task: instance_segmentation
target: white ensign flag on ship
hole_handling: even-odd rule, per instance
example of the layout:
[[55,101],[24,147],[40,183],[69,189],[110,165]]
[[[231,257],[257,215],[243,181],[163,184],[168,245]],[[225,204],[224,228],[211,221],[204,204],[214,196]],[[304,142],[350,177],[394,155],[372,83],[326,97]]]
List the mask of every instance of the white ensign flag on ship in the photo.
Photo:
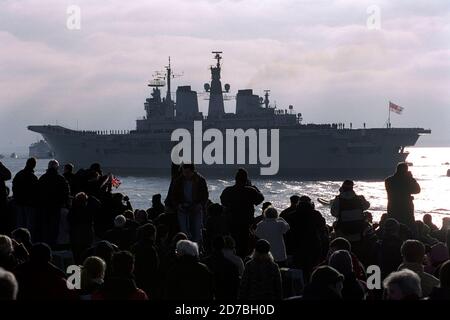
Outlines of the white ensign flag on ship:
[[404,108],[398,105],[393,103],[390,100],[389,103],[389,109],[394,112],[398,114],[401,114]]

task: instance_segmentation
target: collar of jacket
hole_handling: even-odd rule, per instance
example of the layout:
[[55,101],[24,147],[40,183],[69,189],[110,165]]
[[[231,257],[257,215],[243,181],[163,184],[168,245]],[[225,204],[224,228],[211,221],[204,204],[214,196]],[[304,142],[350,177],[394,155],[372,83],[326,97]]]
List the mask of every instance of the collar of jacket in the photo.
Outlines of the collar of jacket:
[[424,267],[422,264],[418,263],[403,262],[399,267],[398,270],[407,269],[409,269],[414,272],[419,273],[423,273],[424,271]]

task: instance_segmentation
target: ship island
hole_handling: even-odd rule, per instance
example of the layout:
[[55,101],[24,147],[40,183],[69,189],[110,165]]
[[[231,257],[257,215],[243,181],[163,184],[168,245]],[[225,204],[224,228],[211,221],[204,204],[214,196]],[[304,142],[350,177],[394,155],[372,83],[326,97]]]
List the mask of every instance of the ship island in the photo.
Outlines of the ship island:
[[[279,129],[279,169],[276,176],[312,180],[365,179],[376,180],[383,179],[394,171],[397,163],[406,161],[409,152],[404,148],[414,146],[422,134],[430,134],[432,130],[421,128],[393,128],[389,123],[386,127],[372,128],[349,128],[337,123],[325,124],[304,123],[302,113],[294,113],[292,105],[285,109],[279,109],[276,105],[272,105],[269,98],[269,90],[265,90],[262,96],[255,94],[252,89],[239,89],[234,97],[229,95],[230,84],[221,85],[222,51],[213,51],[214,65],[210,66],[211,80],[203,86],[204,91],[199,94],[189,86],[178,86],[173,100],[171,92],[171,81],[174,77],[170,62],[165,68],[164,74],[159,74],[147,84],[151,89],[150,96],[144,102],[145,116],[136,120],[136,129],[131,131],[117,130],[75,130],[56,125],[31,125],[27,128],[34,132],[40,133],[53,152],[56,159],[63,163],[72,163],[77,167],[87,167],[93,163],[100,163],[105,171],[122,175],[168,176],[172,165],[171,150],[176,143],[170,139],[174,130],[182,128],[193,132],[195,122],[202,121],[203,129],[214,128],[223,131],[232,128],[245,130],[252,129]],[[229,163],[200,164],[195,166],[201,173],[209,176],[226,177],[242,167],[257,175],[261,164]],[[206,94],[209,100],[207,116],[199,111],[198,96]],[[236,99],[235,113],[225,112],[224,100]],[[165,98],[161,92],[166,87]]]

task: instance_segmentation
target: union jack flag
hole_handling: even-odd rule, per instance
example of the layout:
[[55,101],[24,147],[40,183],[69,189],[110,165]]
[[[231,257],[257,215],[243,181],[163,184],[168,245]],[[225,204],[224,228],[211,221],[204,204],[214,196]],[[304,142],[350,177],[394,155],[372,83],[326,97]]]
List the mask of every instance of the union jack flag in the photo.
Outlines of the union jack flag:
[[120,186],[121,182],[117,177],[113,176],[111,179],[111,186],[117,188]]
[[393,103],[390,100],[389,102],[389,107],[390,111],[392,111],[398,114],[401,114],[404,108],[398,105]]

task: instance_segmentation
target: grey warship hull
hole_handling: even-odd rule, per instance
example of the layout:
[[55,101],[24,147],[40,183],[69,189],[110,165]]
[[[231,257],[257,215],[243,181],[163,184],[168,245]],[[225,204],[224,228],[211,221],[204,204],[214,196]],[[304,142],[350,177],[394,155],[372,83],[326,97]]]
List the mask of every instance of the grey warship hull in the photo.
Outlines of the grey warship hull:
[[[382,179],[392,172],[398,162],[405,161],[408,154],[403,148],[415,144],[421,134],[430,132],[419,128],[338,129],[320,129],[310,128],[306,125],[290,129],[280,129],[279,170],[277,176],[287,178],[291,177],[307,179],[340,179],[344,178],[363,179]],[[58,126],[29,126],[30,130],[40,133],[55,152],[56,159],[63,163],[70,162],[79,167],[87,167],[94,162],[100,162],[105,170],[116,174],[129,175],[169,175],[171,164],[170,152],[173,144],[170,139],[170,133],[143,133],[135,132],[123,134],[105,134],[98,132],[87,132],[71,130]],[[203,165],[197,165],[200,172],[208,176],[225,177],[230,175],[239,167],[243,167],[255,174],[259,174],[260,165],[249,165],[239,164]]]

